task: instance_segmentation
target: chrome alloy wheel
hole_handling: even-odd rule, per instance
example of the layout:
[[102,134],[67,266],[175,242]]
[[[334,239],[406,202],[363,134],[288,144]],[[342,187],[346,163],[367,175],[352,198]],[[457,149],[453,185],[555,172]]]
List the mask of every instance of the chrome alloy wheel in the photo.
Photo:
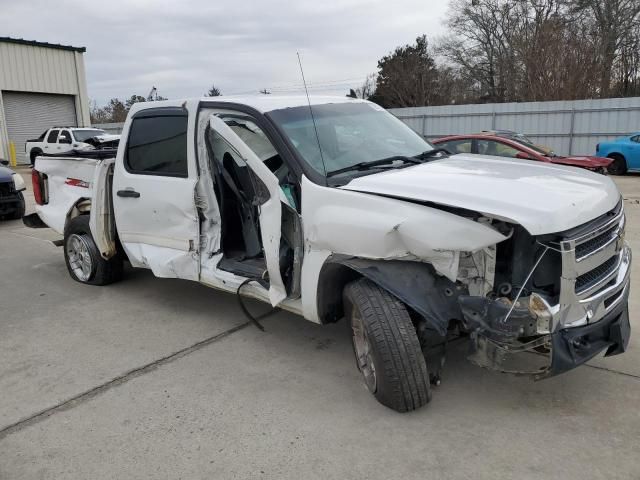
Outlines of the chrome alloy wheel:
[[370,392],[375,393],[377,389],[376,371],[369,340],[359,311],[354,309],[351,320],[352,330],[352,339],[357,359],[359,369],[362,373],[364,377],[366,385]]
[[69,265],[77,279],[83,282],[88,281],[93,273],[94,267],[89,248],[89,245],[85,235],[73,234],[69,236],[66,247],[67,251]]

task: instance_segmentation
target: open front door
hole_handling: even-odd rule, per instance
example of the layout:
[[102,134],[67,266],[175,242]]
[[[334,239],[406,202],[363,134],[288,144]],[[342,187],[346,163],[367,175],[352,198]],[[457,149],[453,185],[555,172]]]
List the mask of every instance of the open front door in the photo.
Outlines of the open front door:
[[[215,115],[211,115],[209,121],[212,133],[217,134],[223,142],[222,148],[217,148],[213,155],[221,157],[215,161],[219,161],[225,157],[231,162],[243,161],[250,170],[253,177],[253,191],[251,197],[245,199],[257,207],[260,232],[259,236],[268,274],[269,294],[270,302],[274,307],[288,296],[282,278],[280,267],[281,226],[282,220],[281,191],[278,179],[256,154],[247,145],[222,119]],[[232,187],[240,198],[247,193],[241,191],[241,185]],[[245,235],[245,246],[251,249],[250,235]],[[233,178],[227,177],[230,184],[236,183]],[[229,176],[229,171],[224,173]]]

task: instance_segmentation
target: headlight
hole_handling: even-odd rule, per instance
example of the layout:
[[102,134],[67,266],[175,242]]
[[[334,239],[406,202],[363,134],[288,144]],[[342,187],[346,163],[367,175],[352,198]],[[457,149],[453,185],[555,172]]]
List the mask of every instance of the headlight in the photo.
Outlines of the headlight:
[[12,177],[13,179],[16,191],[22,191],[26,189],[25,183],[23,178],[20,174],[16,173],[13,173]]

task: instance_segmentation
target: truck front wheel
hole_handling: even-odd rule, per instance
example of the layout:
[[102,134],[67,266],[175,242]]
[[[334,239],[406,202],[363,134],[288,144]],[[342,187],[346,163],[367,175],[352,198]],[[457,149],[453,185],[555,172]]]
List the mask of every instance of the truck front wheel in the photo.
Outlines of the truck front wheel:
[[78,282],[93,285],[106,285],[121,279],[123,268],[122,257],[118,253],[108,261],[101,257],[90,232],[89,221],[89,215],[80,215],[70,220],[65,228],[64,237],[64,252],[66,265],[71,277]]
[[429,378],[426,364],[416,332],[406,307],[396,298],[370,281],[364,278],[349,283],[344,290],[344,300],[345,316],[350,326],[354,351],[358,367],[362,374],[367,387],[380,403],[399,412],[406,412],[414,410],[428,403],[431,397]]

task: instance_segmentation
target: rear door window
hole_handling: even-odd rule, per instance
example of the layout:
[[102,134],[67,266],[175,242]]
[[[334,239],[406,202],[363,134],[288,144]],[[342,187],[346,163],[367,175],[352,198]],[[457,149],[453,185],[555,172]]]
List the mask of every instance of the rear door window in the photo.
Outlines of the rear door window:
[[129,173],[183,177],[188,177],[187,148],[187,128],[188,116],[184,115],[163,115],[159,112],[157,116],[145,116],[132,119],[125,158],[125,167]]
[[59,130],[55,129],[56,130],[51,130],[47,138],[47,143],[56,143],[58,138],[59,132]]

